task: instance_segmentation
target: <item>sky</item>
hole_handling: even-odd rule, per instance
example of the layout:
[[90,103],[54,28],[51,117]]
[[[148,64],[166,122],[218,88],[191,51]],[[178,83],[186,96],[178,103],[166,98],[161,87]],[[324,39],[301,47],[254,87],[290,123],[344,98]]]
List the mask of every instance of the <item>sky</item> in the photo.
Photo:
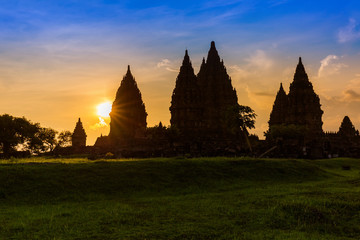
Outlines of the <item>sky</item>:
[[287,93],[300,55],[322,106],[324,131],[337,131],[344,116],[348,115],[357,129],[360,129],[360,2],[356,0],[336,1],[261,0],[197,1],[157,1],[123,0],[119,1],[101,0],[0,0],[0,114],[7,114],[28,119],[59,131],[67,130],[73,131],[80,116],[88,137],[87,145],[92,145],[100,134],[108,135],[110,118],[97,115],[97,106],[105,102],[112,102],[129,65],[141,91],[148,115],[147,126],[153,126],[161,122],[169,126],[171,96],[184,54],[187,48],[196,74],[203,58],[207,56],[211,41],[215,41],[220,56],[223,60],[238,95],[239,104],[250,106],[257,114],[256,129],[251,131],[263,139],[263,132],[267,130],[269,117],[275,97],[281,82]]

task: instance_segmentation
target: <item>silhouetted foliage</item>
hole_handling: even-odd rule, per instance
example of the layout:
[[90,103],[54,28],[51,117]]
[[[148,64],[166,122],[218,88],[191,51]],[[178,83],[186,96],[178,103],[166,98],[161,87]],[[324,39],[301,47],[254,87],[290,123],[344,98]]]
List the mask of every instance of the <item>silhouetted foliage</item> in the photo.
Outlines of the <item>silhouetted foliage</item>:
[[31,148],[31,141],[39,130],[40,127],[39,124],[34,124],[25,118],[24,117],[20,118],[11,116],[6,114],[0,116],[0,148],[3,153],[5,158],[10,157],[12,153],[16,151],[17,146],[21,145],[25,148]]
[[303,125],[299,125],[291,124],[288,125],[282,124],[278,125],[271,126],[271,127],[268,131],[264,133],[267,139],[270,140],[275,140],[280,138],[283,139],[296,139],[303,138],[306,134],[308,132],[307,128]]
[[146,133],[147,136],[152,140],[159,140],[163,139],[167,137],[167,134],[168,128],[164,127],[160,121],[159,124],[152,127],[147,128]]
[[67,147],[71,145],[72,137],[72,133],[69,131],[63,131],[59,133],[57,137],[57,146],[62,147]]
[[237,120],[240,127],[243,130],[255,128],[255,123],[256,115],[253,109],[252,109],[248,106],[238,105],[237,108]]
[[18,156],[17,151],[18,149],[27,150],[33,153],[37,154],[46,152],[53,151],[57,143],[56,134],[58,133],[54,129],[41,127],[39,123],[33,123],[24,117],[20,118],[11,116],[6,114],[0,116],[0,149],[2,152],[4,157],[7,158],[13,156]]
[[226,127],[231,130],[232,133],[236,133],[240,130],[248,134],[247,128],[248,129],[256,128],[255,127],[255,123],[256,115],[253,109],[252,109],[248,106],[239,105],[232,107],[228,110],[226,114],[227,116]]
[[36,153],[41,153],[49,151],[52,152],[57,144],[56,136],[57,132],[53,129],[40,127],[39,124],[35,124],[37,127],[37,131],[34,135],[30,137],[30,142],[29,140],[28,148],[31,152]]

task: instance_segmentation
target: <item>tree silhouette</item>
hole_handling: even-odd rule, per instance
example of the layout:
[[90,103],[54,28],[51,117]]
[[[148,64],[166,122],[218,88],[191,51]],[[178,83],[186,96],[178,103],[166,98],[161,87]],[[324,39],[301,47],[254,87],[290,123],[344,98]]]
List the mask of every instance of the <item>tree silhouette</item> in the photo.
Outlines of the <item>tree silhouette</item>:
[[53,151],[57,143],[56,138],[57,131],[53,129],[40,127],[39,124],[35,124],[37,128],[37,132],[32,136],[31,135],[30,140],[27,147],[31,152],[36,153],[41,153],[49,151]]
[[72,133],[69,131],[62,131],[62,133],[61,131],[57,137],[57,146],[62,147],[66,147],[71,145],[72,139]]
[[11,156],[17,146],[21,144],[23,147],[27,148],[31,140],[35,135],[37,133],[39,128],[39,124],[33,124],[24,117],[20,118],[11,116],[6,114],[0,116],[0,148],[3,152],[5,159]]

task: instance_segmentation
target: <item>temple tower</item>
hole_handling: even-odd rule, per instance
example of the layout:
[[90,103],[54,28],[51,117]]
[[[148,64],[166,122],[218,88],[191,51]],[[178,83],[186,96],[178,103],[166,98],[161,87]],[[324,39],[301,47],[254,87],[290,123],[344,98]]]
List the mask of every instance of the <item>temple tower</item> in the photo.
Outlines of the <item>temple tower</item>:
[[186,50],[182,65],[180,71],[176,80],[176,85],[173,91],[171,105],[170,109],[171,115],[170,123],[179,130],[182,136],[188,137],[193,135],[197,131],[200,126],[202,108],[201,102],[200,91],[197,83],[197,79],[194,72],[187,50]]
[[269,126],[283,124],[287,116],[288,106],[288,98],[283,88],[282,83],[280,84],[280,88],[276,96],[272,111],[270,115]]
[[348,116],[345,116],[339,128],[338,134],[342,137],[345,138],[352,138],[356,136],[359,136],[359,131],[355,129],[355,128],[350,119]]
[[80,118],[79,118],[73,133],[72,136],[72,146],[75,147],[79,147],[86,146],[86,140],[87,136],[84,129],[81,121]]
[[223,62],[220,58],[215,46],[215,44],[212,40],[210,49],[208,53],[207,59],[203,61],[198,74],[198,82],[201,93],[203,107],[202,124],[202,128],[208,133],[212,135],[219,135],[224,134],[226,135],[228,130],[226,124],[229,113],[238,106],[236,90],[232,87],[231,79],[227,73],[226,69]]
[[309,80],[302,62],[301,58],[299,58],[299,62],[297,66],[293,81],[290,85],[290,88],[288,96],[288,102],[289,106],[288,111],[288,115],[286,120],[287,124],[292,124],[304,126],[310,134],[308,137],[312,138],[316,138],[320,136],[323,132],[322,127],[322,116],[323,112],[321,108],[319,96],[314,92],[312,84]]
[[146,120],[147,116],[144,104],[142,100],[141,93],[133,76],[130,70],[130,66],[129,66],[126,74],[121,82],[121,84],[116,94],[115,102],[113,102],[112,109],[110,116],[111,120],[110,125],[110,130],[109,137],[114,141],[123,139],[124,140],[129,140],[135,138],[140,138],[145,136],[145,132],[147,124]]
[[269,131],[265,134],[270,143],[278,145],[277,155],[282,156],[319,158],[323,157],[324,149],[324,134],[322,128],[322,113],[319,96],[315,93],[311,82],[310,81],[300,58],[295,72],[293,81],[290,85],[289,95],[286,94],[281,84],[274,103],[269,122]]

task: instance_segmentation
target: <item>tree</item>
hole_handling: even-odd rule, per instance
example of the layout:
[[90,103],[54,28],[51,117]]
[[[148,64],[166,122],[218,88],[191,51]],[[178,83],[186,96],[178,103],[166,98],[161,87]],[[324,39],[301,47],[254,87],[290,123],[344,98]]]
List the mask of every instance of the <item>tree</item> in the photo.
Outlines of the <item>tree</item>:
[[238,105],[237,110],[237,120],[239,125],[242,130],[247,132],[247,129],[250,129],[255,128],[255,120],[257,115],[255,113],[253,109],[252,109],[248,106]]
[[303,125],[290,124],[286,125],[287,124],[281,124],[279,125],[275,125],[271,126],[267,132],[265,132],[266,139],[272,141],[282,140],[287,139],[302,139],[306,136],[305,135],[309,133],[309,129],[305,128],[307,127]]
[[21,144],[26,148],[31,139],[36,133],[39,127],[39,124],[34,124],[29,121],[24,117],[20,118],[11,116],[6,114],[0,116],[0,148],[6,158],[11,156],[13,152],[15,152],[16,147]]
[[37,124],[38,130],[30,139],[28,146],[28,149],[34,153],[41,153],[49,151],[53,151],[57,143],[56,136],[57,132],[53,129],[49,128],[45,128],[41,127]]
[[230,133],[236,136],[241,136],[238,134],[243,134],[243,135],[248,146],[250,150],[251,151],[253,150],[252,149],[250,141],[248,137],[249,134],[247,129],[250,129],[255,128],[255,121],[256,115],[253,109],[252,110],[249,106],[237,105],[236,106],[230,107],[226,113],[226,122],[225,129],[230,130]]
[[62,131],[62,133],[61,131],[57,137],[57,146],[62,147],[66,147],[71,145],[72,141],[72,133],[69,131]]
[[240,105],[236,105],[236,106],[230,108],[227,112],[227,118],[226,127],[231,130],[232,133],[236,133],[240,130],[245,133],[248,134],[247,128],[248,129],[256,128],[255,127],[255,121],[256,115],[254,111],[254,110],[247,106]]

